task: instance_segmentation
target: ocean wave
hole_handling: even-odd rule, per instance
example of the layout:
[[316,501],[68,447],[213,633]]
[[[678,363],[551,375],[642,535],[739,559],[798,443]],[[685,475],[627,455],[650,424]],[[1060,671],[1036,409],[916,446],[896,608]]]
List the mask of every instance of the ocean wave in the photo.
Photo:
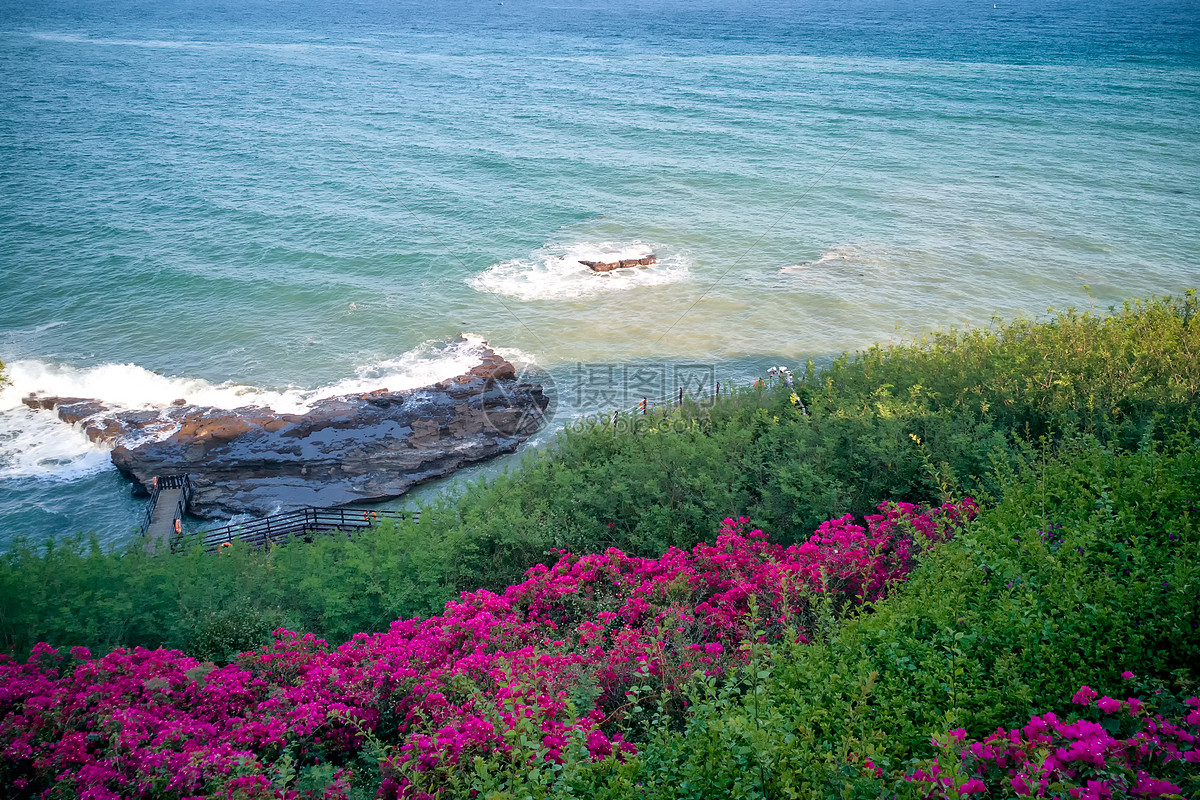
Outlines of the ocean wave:
[[63,424],[53,415],[23,407],[0,410],[0,479],[37,477],[44,480],[67,482],[78,480],[112,468],[107,450],[91,443],[80,428]]
[[847,244],[832,247],[816,259],[784,267],[778,270],[782,273],[798,272],[815,267],[853,267],[880,266],[887,265],[892,250],[884,246],[861,244]]
[[927,268],[936,259],[936,255],[928,251],[874,242],[861,242],[832,246],[816,259],[797,263],[780,269],[779,274],[802,274],[812,280],[838,281],[857,277],[880,276],[897,273],[908,276],[915,267]]
[[268,407],[280,413],[302,413],[319,399],[385,388],[396,391],[424,386],[463,373],[478,363],[484,343],[479,337],[467,336],[452,343],[430,341],[393,359],[382,360],[358,367],[350,377],[315,389],[296,387],[268,389],[230,382],[218,384],[196,378],[164,376],[135,364],[108,363],[84,368],[35,360],[18,360],[4,365],[8,382],[0,391],[0,478],[35,478],[51,480],[75,480],[110,468],[106,448],[91,442],[79,427],[60,422],[54,414],[29,409],[20,401],[31,394],[96,399],[115,409],[162,409],[181,399],[188,404],[228,409],[250,406]]
[[280,52],[333,51],[362,51],[369,49],[362,44],[339,45],[315,42],[271,42],[139,39],[100,38],[81,34],[48,31],[46,32],[31,32],[26,35],[37,40],[65,44],[83,44],[118,47],[134,47],[156,49],[225,50],[234,49],[274,51]]
[[[689,259],[683,253],[664,253],[642,242],[585,242],[568,245],[550,244],[539,249],[526,258],[496,264],[467,282],[478,291],[497,293],[524,301],[539,300],[572,300],[599,295],[673,283],[687,279],[689,272]],[[602,275],[593,272],[580,261],[609,262],[643,257],[652,253],[657,253],[659,263],[645,268],[616,270]]]

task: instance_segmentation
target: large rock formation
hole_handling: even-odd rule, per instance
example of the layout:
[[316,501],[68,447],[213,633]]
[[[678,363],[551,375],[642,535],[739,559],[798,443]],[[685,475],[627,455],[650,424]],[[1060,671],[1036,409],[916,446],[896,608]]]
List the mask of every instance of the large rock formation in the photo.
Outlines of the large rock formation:
[[418,389],[394,392],[383,390],[316,401],[305,414],[277,413],[261,406],[228,410],[177,403],[162,410],[113,410],[95,399],[30,396],[23,401],[32,408],[54,410],[63,421],[80,425],[92,441],[113,445],[112,462],[135,483],[135,491],[146,491],[156,476],[190,474],[194,489],[189,511],[199,516],[269,513],[306,506],[328,506],[398,497],[416,484],[451,473],[463,466],[514,450],[541,426],[549,403],[541,385],[519,381],[512,364],[485,348],[480,364],[463,375]]

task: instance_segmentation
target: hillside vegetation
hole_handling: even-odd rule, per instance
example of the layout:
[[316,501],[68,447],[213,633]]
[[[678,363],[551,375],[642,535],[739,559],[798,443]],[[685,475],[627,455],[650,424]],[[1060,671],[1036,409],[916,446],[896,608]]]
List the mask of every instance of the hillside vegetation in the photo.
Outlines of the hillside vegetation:
[[[1200,455],[1193,442],[1172,453],[1155,450],[1118,454],[1087,438],[1069,442],[1059,457],[1001,473],[1004,500],[982,513],[969,532],[932,551],[906,585],[870,613],[847,619],[820,642],[773,647],[767,669],[696,686],[693,710],[680,730],[661,729],[633,760],[582,769],[583,797],[878,797],[891,792],[922,795],[903,776],[940,755],[943,767],[952,766],[957,746],[941,752],[930,737],[949,742],[950,730],[979,741],[1000,728],[1021,727],[1048,710],[1064,718],[1081,707],[1071,699],[1083,685],[1111,698],[1153,697],[1152,709],[1180,719],[1198,710],[1182,702],[1196,695],[1200,668]],[[1187,741],[1176,776],[1192,798],[1200,791],[1200,741]],[[1120,770],[1080,764],[1077,787]],[[990,796],[1017,796],[1006,775],[989,783]],[[1103,722],[1110,716],[1093,706],[1084,718]],[[1143,724],[1126,710],[1111,721]],[[1113,734],[1126,726],[1104,725]],[[968,769],[955,787],[972,777]],[[1049,796],[1068,796],[1065,787]]]
[[1194,292],[1180,298],[1131,303],[1104,316],[1067,312],[1040,322],[1022,320],[848,356],[782,384],[743,389],[710,408],[692,407],[564,434],[515,471],[425,510],[421,524],[400,523],[351,538],[330,536],[273,550],[151,557],[137,547],[109,554],[85,538],[17,547],[0,562],[0,632],[12,657],[0,657],[0,782],[27,797],[801,797],[1188,797],[1200,794],[1200,418],[1200,325]]
[[687,549],[711,536],[714,519],[744,516],[784,545],[806,538],[822,521],[849,512],[862,517],[886,499],[929,503],[966,495],[998,496],[997,470],[1052,452],[1065,436],[1083,434],[1116,451],[1193,435],[1200,429],[1200,325],[1193,323],[1200,303],[1191,291],[1182,298],[1131,302],[1107,315],[1060,313],[1044,321],[1019,319],[984,330],[940,332],[912,345],[877,347],[798,374],[795,392],[781,384],[744,389],[709,408],[691,406],[660,416],[626,418],[617,426],[567,431],[508,475],[474,484],[461,496],[426,509],[420,525],[398,524],[352,540],[331,537],[270,554],[236,551],[217,560],[199,552],[171,559],[146,557],[136,542],[123,552],[106,553],[82,536],[17,545],[0,560],[0,649],[20,654],[39,642],[88,646],[101,652],[120,646],[177,647],[218,661],[268,640],[278,626],[341,641],[360,631],[384,630],[396,617],[433,613],[462,591],[509,586],[553,547],[593,553],[614,545],[633,555],[655,556],[674,546]]

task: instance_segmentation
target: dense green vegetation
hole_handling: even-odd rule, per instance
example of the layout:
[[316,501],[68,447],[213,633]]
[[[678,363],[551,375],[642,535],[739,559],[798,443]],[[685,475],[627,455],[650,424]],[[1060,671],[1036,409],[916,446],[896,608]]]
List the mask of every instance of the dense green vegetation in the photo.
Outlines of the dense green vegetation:
[[[1104,447],[1088,435],[1071,435],[1054,455],[997,471],[1003,499],[945,539],[932,521],[896,522],[894,544],[921,543],[917,568],[885,594],[845,595],[857,568],[889,571],[888,544],[833,530],[787,552],[727,520],[723,542],[656,560],[629,559],[613,551],[538,570],[502,597],[481,591],[447,606],[446,616],[405,623],[382,636],[360,636],[336,651],[292,633],[220,670],[175,651],[123,651],[95,661],[85,650],[56,654],[39,645],[28,664],[4,660],[0,772],[19,797],[136,796],[411,798],[662,797],[960,798],[981,795],[1109,798],[1195,797],[1200,788],[1200,697],[1195,696],[1200,650],[1200,449],[1193,438],[1175,435],[1128,453]],[[676,627],[694,611],[738,628],[736,639],[683,646],[704,627]],[[827,567],[814,585],[800,572],[774,569],[805,552]],[[689,653],[717,655],[690,669],[673,660]],[[651,598],[655,611],[638,611],[635,597]],[[617,694],[595,692],[615,678]]]
[[216,558],[197,552],[174,558],[147,557],[136,545],[122,553],[105,553],[84,538],[18,545],[0,561],[0,647],[22,653],[37,641],[92,647],[97,653],[122,645],[172,646],[221,661],[264,640],[277,624],[340,641],[359,631],[384,629],[396,617],[431,612],[462,590],[509,585],[553,547],[592,553],[614,545],[634,554],[652,555],[712,537],[714,519],[743,514],[784,544],[806,536],[823,520],[849,511],[861,515],[886,498],[919,501],[964,494],[1000,497],[1004,470],[1051,453],[1064,438],[1085,434],[1115,452],[1196,435],[1200,383],[1200,326],[1193,322],[1199,303],[1193,291],[1183,298],[1129,304],[1107,316],[1062,312],[1043,322],[1020,319],[978,331],[938,333],[911,345],[875,348],[798,375],[795,392],[780,384],[742,390],[711,408],[689,407],[665,416],[625,419],[619,426],[563,432],[553,447],[528,456],[520,470],[468,488],[463,496],[427,509],[420,526],[402,524],[350,540],[332,537],[263,554],[237,550]]
[[[822,642],[764,649],[760,663],[725,682],[703,681],[693,687],[691,712],[678,729],[662,726],[635,758],[619,763],[570,765],[576,797],[873,797],[910,791],[899,777],[919,759],[938,754],[929,739],[961,725],[971,737],[982,737],[1000,726],[1015,726],[1046,710],[1070,711],[1072,694],[1084,683],[1114,697],[1157,696],[1164,711],[1179,713],[1181,698],[1196,694],[1200,668],[1200,453],[1194,441],[1179,439],[1162,448],[1118,455],[1089,437],[1069,441],[1058,458],[1001,470],[1002,502],[984,513],[968,533],[934,550],[908,583],[872,612],[841,623]],[[879,778],[863,767],[865,758],[883,769]],[[1192,772],[1190,792],[1200,791],[1200,773]],[[1133,683],[1119,677],[1125,669],[1136,673]]]
[[[1200,350],[1199,300],[1190,292],[1183,298],[1131,303],[1104,316],[1066,312],[1041,322],[1017,320],[983,331],[941,333],[912,345],[876,348],[797,375],[795,386],[772,384],[740,391],[711,408],[694,407],[560,435],[552,448],[530,455],[518,471],[468,488],[462,497],[425,509],[422,524],[398,523],[352,538],[326,537],[261,553],[237,547],[219,555],[149,556],[138,547],[109,554],[85,538],[17,547],[0,560],[0,632],[5,650],[23,655],[37,641],[92,647],[94,655],[123,645],[172,646],[220,663],[267,641],[277,625],[341,641],[360,631],[383,630],[396,617],[429,613],[463,589],[504,587],[557,547],[596,553],[611,545],[645,556],[714,538],[716,519],[742,515],[782,544],[805,540],[823,519],[868,512],[882,500],[933,501],[974,494],[983,508],[977,520],[922,555],[908,579],[879,601],[837,605],[818,594],[805,595],[805,642],[791,629],[746,638],[728,669],[630,687],[617,724],[609,718],[599,726],[637,746],[597,761],[595,744],[578,736],[548,745],[536,720],[523,719],[502,733],[510,748],[472,751],[425,777],[439,796],[624,798],[951,797],[1016,791],[1007,775],[978,773],[977,789],[955,772],[946,793],[907,780],[916,769],[955,768],[959,753],[930,739],[981,738],[1049,711],[1102,723],[1098,729],[1129,740],[1153,712],[1200,721]],[[395,725],[382,725],[329,764],[301,748],[264,768],[276,786],[324,788],[338,767],[350,768],[344,796],[369,797],[397,790]],[[1155,795],[1116,757],[1069,778],[1081,793],[1092,778],[1117,797]],[[1190,741],[1179,756],[1152,765],[1187,796],[1200,796],[1200,748]],[[1085,683],[1120,713],[1072,701]],[[1149,698],[1152,709],[1135,713],[1129,697]],[[757,627],[757,605],[749,603],[745,631]],[[470,705],[475,689],[459,686],[457,700]]]

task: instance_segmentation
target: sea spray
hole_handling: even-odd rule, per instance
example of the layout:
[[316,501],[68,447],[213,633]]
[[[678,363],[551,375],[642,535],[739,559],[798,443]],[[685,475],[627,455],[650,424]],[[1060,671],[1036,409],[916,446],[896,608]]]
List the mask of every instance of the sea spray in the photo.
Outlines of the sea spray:
[[[661,249],[637,241],[627,242],[583,242],[566,245],[549,243],[526,257],[498,263],[468,281],[469,285],[482,292],[492,292],[525,301],[542,300],[576,300],[603,294],[680,282],[688,279],[690,260],[683,252],[661,253]],[[653,253],[659,255],[659,263],[645,268],[621,270],[603,274],[596,274],[582,262],[611,262],[645,257]]]
[[27,409],[20,400],[30,394],[95,399],[114,409],[164,408],[181,400],[187,404],[225,409],[253,406],[268,407],[278,412],[303,413],[316,400],[386,388],[395,391],[421,387],[465,372],[478,363],[484,342],[478,337],[466,337],[451,343],[427,342],[403,355],[357,367],[351,377],[314,389],[295,387],[270,389],[229,382],[215,384],[201,379],[161,375],[135,364],[102,364],[91,367],[79,367],[36,360],[19,360],[5,366],[9,382],[0,391],[0,478],[31,478],[60,481],[74,480],[110,468],[105,447],[91,443],[79,428],[59,421],[52,413]]

